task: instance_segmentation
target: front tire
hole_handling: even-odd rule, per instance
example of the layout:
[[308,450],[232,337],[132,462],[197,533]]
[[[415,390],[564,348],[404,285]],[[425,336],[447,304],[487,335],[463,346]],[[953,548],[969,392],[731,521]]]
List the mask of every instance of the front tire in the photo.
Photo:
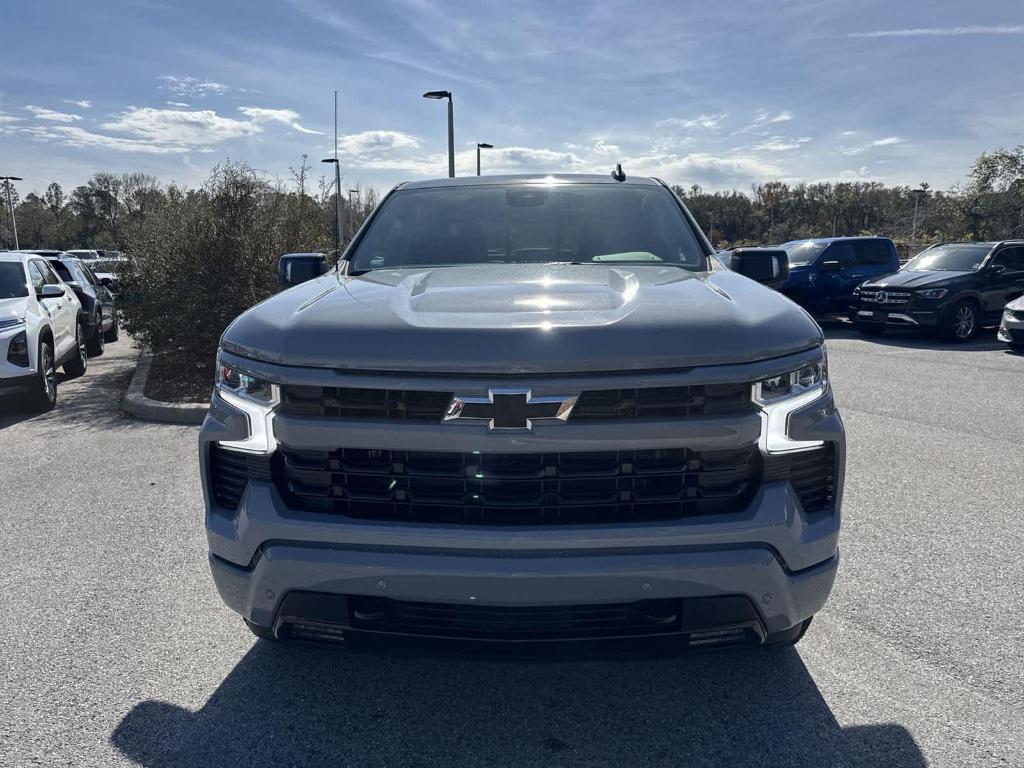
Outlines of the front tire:
[[116,311],[113,316],[113,321],[111,327],[103,334],[105,342],[110,343],[116,342],[119,338],[119,326]]
[[87,342],[87,349],[89,357],[97,357],[103,354],[105,346],[105,335],[102,329],[102,314],[97,312],[94,319],[93,331]]
[[955,304],[943,319],[940,328],[940,333],[946,340],[958,343],[965,343],[973,337],[977,330],[979,321],[977,307],[973,301],[963,300]]
[[52,342],[44,340],[39,342],[37,358],[37,376],[32,388],[27,397],[27,404],[30,409],[37,412],[44,412],[52,410],[56,402],[57,390],[56,369]]
[[64,372],[67,378],[78,378],[85,374],[87,370],[89,357],[87,345],[81,324],[77,326],[76,341],[76,355],[71,359],[64,363]]

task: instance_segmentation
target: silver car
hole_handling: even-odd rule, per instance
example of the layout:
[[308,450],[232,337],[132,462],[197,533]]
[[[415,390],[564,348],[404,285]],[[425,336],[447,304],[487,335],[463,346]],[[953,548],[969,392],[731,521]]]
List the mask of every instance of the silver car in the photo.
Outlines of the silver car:
[[998,338],[1006,343],[1012,348],[1018,350],[1024,350],[1024,297],[1020,297],[1007,305],[1004,310],[998,332]]

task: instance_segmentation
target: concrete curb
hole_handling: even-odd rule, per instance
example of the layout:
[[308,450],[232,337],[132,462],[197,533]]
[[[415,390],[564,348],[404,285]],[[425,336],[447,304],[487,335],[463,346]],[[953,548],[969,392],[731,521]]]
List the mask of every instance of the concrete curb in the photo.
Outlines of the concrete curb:
[[204,403],[172,403],[154,400],[145,396],[144,392],[152,361],[152,355],[148,349],[143,349],[140,354],[132,380],[122,401],[123,410],[136,418],[147,421],[183,425],[197,425],[201,424],[208,410],[208,405]]

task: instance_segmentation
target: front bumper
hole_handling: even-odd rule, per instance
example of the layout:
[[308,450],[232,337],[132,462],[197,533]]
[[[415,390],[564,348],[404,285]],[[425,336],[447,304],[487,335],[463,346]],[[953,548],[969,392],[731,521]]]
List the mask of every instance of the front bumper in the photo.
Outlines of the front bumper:
[[898,328],[931,328],[938,325],[942,312],[941,307],[936,306],[920,307],[910,303],[905,305],[883,306],[860,304],[855,303],[850,308],[850,318],[856,322],[867,325],[874,325]]
[[1024,346],[1024,319],[1020,319],[1014,315],[1003,314],[997,335],[998,339],[1013,346]]

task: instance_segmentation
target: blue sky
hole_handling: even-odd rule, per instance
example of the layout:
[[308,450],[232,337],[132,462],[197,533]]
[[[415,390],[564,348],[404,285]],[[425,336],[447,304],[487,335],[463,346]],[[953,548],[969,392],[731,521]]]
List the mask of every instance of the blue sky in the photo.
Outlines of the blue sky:
[[473,173],[476,140],[496,145],[484,155],[484,172],[607,171],[620,160],[628,173],[657,175],[673,183],[747,191],[755,181],[867,179],[944,188],[964,179],[974,158],[982,151],[1024,143],[1024,5],[1018,0],[962,2],[815,0],[808,2],[518,2],[421,0],[193,2],[189,0],[114,2],[21,2],[4,4],[4,72],[0,82],[0,174],[23,175],[22,194],[56,180],[70,188],[98,170],[142,171],[187,184],[199,184],[216,162],[240,159],[271,175],[285,176],[305,152],[314,162],[331,152],[332,90],[341,91],[340,147],[345,183],[387,187],[401,180],[446,175],[445,106],[419,97],[427,89],[451,89],[455,94],[457,173]]

